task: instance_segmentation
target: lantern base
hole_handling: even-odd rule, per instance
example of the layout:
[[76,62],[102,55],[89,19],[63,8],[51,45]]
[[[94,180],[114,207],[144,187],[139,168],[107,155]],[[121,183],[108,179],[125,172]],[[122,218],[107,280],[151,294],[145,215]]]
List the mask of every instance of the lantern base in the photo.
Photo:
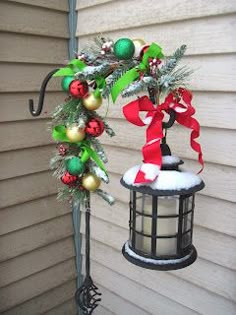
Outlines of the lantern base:
[[197,253],[196,248],[192,245],[189,250],[184,256],[176,258],[164,259],[157,259],[149,258],[142,256],[139,255],[133,251],[129,245],[129,241],[127,241],[124,245],[122,249],[122,252],[125,258],[130,262],[134,264],[143,268],[157,270],[161,270],[165,271],[170,270],[175,270],[179,269],[184,268],[190,265],[195,261],[197,257]]

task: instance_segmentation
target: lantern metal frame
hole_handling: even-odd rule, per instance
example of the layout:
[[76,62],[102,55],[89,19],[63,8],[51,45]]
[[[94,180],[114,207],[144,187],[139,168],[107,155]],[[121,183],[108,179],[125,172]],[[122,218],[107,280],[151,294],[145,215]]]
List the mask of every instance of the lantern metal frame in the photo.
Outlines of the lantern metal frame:
[[[194,262],[197,257],[197,252],[192,243],[193,225],[195,202],[195,192],[203,189],[205,185],[203,181],[191,188],[187,189],[183,189],[179,191],[175,190],[154,190],[147,186],[138,186],[129,185],[121,178],[121,184],[130,190],[130,211],[129,230],[130,236],[128,241],[124,245],[122,251],[125,258],[132,263],[141,267],[156,270],[174,270],[186,267]],[[175,214],[158,214],[158,199],[168,196],[175,196],[175,198],[179,200],[178,205],[178,212]],[[169,239],[171,238],[176,238],[176,249],[174,255],[157,255],[157,248],[158,240],[163,239]],[[158,235],[157,226],[159,220],[172,219],[170,218],[177,220],[177,233],[169,235]],[[137,210],[137,201],[139,198],[143,198],[147,195],[152,198],[152,210],[150,214]],[[144,218],[150,218],[152,223],[151,228],[151,235],[145,233],[136,229],[137,218],[141,216]],[[151,250],[149,252],[141,250],[137,248],[136,239],[137,235],[142,238],[150,238],[150,246]],[[186,210],[186,204],[185,200],[189,200],[189,198],[192,198],[191,208]],[[187,230],[184,226],[190,215],[191,219],[190,222],[190,226]],[[187,237],[184,235],[188,235],[188,242],[186,246],[183,245]],[[141,192],[141,196],[137,195]]]

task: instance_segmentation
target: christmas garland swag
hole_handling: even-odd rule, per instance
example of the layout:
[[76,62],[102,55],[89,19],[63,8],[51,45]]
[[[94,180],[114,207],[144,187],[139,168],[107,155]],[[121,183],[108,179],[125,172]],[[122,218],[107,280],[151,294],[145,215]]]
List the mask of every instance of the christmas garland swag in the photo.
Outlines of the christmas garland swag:
[[[146,144],[142,147],[143,157],[143,163],[138,171],[133,183],[135,185],[147,185],[157,180],[162,164],[162,155],[160,144],[163,138],[163,124],[164,112],[170,114],[174,112],[176,122],[192,130],[191,137],[191,146],[198,154],[198,160],[203,166],[201,147],[195,140],[199,135],[200,128],[197,120],[192,117],[195,111],[191,103],[193,94],[185,88],[186,80],[192,72],[185,66],[178,66],[186,50],[185,44],[177,49],[172,56],[164,56],[161,47],[155,43],[148,45],[141,39],[131,40],[127,38],[118,39],[115,43],[111,40],[103,37],[97,37],[92,46],[84,50],[66,65],[55,73],[53,77],[62,77],[61,86],[64,91],[69,94],[64,103],[58,106],[55,110],[52,117],[52,138],[58,142],[58,151],[51,160],[51,167],[55,170],[54,175],[62,181],[64,186],[59,189],[58,198],[83,203],[88,192],[95,192],[110,204],[114,204],[114,198],[100,188],[101,182],[109,183],[109,178],[105,166],[107,159],[104,149],[98,138],[105,132],[111,137],[116,134],[108,124],[105,117],[101,117],[96,111],[102,104],[103,98],[115,102],[118,96],[127,97],[139,94],[146,91],[149,96],[140,97],[123,107],[124,117],[130,122],[138,126],[147,126],[146,135]],[[147,113],[145,119],[138,117],[141,110]]]

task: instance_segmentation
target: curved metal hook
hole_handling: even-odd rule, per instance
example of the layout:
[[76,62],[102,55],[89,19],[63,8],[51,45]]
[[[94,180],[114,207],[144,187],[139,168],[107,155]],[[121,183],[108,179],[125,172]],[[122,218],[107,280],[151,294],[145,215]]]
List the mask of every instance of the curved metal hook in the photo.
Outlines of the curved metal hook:
[[39,97],[37,110],[34,109],[34,101],[33,99],[29,99],[29,109],[32,116],[39,116],[41,113],[43,108],[44,102],[45,91],[48,83],[51,78],[52,77],[54,73],[56,73],[59,69],[57,68],[48,73],[46,77],[44,79],[41,85],[40,91],[39,93]]
[[173,125],[175,121],[176,117],[176,113],[175,111],[171,109],[169,112],[169,114],[170,116],[168,121],[167,122],[163,122],[162,124],[162,128],[165,129],[171,128]]

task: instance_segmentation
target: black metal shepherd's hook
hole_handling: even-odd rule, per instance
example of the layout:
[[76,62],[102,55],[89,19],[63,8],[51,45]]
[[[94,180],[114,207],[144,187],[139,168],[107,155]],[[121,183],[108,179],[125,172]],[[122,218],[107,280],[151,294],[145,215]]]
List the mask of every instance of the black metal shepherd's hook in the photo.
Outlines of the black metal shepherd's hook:
[[41,113],[43,108],[44,102],[45,93],[47,85],[49,81],[55,72],[56,73],[59,69],[57,68],[48,73],[46,77],[44,79],[41,85],[40,91],[39,93],[39,97],[37,110],[35,110],[34,105],[34,101],[33,99],[29,99],[29,109],[32,116],[39,116]]
[[85,237],[86,241],[85,246],[85,270],[86,274],[84,280],[82,284],[78,289],[75,294],[75,298],[77,303],[81,310],[83,315],[91,315],[101,300],[101,294],[98,290],[98,287],[94,284],[90,274],[90,192],[89,194],[88,192],[87,197],[85,204],[85,210],[86,208],[85,217],[86,222],[85,231]]

